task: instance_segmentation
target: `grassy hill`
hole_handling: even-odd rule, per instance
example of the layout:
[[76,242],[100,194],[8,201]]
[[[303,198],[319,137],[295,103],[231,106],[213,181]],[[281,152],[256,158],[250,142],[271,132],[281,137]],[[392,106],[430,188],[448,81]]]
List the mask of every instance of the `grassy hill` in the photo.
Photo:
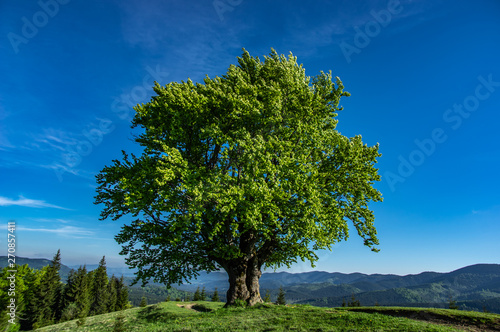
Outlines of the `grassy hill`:
[[87,318],[83,326],[79,326],[76,321],[70,321],[36,330],[39,331],[116,331],[118,325],[122,324],[121,331],[251,331],[413,331],[500,331],[500,315],[453,310],[393,307],[322,308],[305,305],[277,306],[270,303],[249,308],[223,308],[223,303],[201,302],[176,302],[172,301]]

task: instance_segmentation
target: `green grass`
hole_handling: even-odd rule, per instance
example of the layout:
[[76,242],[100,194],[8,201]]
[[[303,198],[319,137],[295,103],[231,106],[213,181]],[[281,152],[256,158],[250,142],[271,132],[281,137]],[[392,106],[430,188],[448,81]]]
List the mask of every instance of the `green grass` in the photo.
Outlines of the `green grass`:
[[[336,308],[322,308],[305,305],[277,306],[270,304],[260,305],[250,308],[223,308],[224,303],[203,302],[175,302],[171,301],[152,305],[142,308],[134,308],[120,312],[111,313],[87,318],[84,326],[78,327],[76,321],[71,321],[43,328],[36,331],[113,331],[116,319],[121,314],[124,318],[124,331],[264,331],[458,331],[457,327],[471,325],[477,329],[479,325],[483,327],[488,327],[500,326],[500,315],[466,312],[455,310],[386,307]],[[193,305],[191,309],[179,306]],[[432,323],[421,319],[438,322],[442,324]],[[433,314],[441,318],[434,318]]]

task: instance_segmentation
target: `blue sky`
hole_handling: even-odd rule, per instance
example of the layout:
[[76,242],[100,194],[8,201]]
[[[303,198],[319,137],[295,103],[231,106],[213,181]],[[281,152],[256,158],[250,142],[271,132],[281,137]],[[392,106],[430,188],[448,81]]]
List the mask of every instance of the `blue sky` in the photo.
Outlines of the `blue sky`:
[[[7,221],[16,220],[17,256],[50,258],[61,248],[63,264],[96,264],[104,254],[110,267],[124,266],[124,260],[114,239],[123,223],[98,220],[100,207],[94,205],[95,175],[123,151],[138,152],[129,124],[133,114],[132,105],[150,100],[154,79],[163,84],[190,78],[194,81],[223,74],[245,47],[252,55],[268,55],[272,47],[282,54],[293,53],[311,76],[330,70],[341,79],[352,96],[341,101],[345,109],[339,116],[338,131],[347,136],[361,134],[368,145],[380,143],[381,158],[378,165],[383,180],[376,185],[384,197],[384,202],[373,204],[380,241],[380,253],[372,253],[353,232],[349,240],[335,246],[333,252],[319,252],[320,259],[315,269],[324,271],[407,274],[425,271],[448,271],[476,263],[500,263],[500,193],[498,127],[500,120],[500,3],[494,0],[466,1],[314,1],[254,1],[244,0],[172,1],[65,0],[9,1],[0,2],[0,226],[0,254],[7,253],[6,233]],[[299,263],[290,272],[311,271],[309,263]]]

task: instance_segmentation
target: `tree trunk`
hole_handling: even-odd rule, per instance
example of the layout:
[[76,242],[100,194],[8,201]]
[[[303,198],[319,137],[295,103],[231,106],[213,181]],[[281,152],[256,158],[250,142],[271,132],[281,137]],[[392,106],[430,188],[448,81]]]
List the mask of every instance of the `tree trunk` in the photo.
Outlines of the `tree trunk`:
[[229,288],[227,292],[226,302],[226,306],[234,305],[237,299],[245,300],[249,297],[249,293],[246,284],[246,264],[240,264],[236,265],[228,265],[225,269],[228,274],[229,280]]
[[260,295],[259,284],[259,279],[261,275],[260,267],[256,258],[253,258],[249,261],[231,262],[224,268],[228,274],[229,280],[229,288],[227,292],[226,307],[236,304],[236,300],[244,301],[251,306],[263,302]]
[[257,257],[253,257],[248,263],[246,277],[246,283],[249,294],[249,298],[247,300],[248,306],[252,306],[258,303],[262,303],[263,301],[260,295],[260,289],[259,280],[262,274],[258,261]]

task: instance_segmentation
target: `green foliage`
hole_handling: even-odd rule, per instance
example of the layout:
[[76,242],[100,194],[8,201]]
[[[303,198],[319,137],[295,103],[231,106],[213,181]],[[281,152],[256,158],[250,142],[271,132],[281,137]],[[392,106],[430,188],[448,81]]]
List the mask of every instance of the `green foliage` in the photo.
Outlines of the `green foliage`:
[[200,289],[198,286],[195,292],[193,297],[193,301],[200,301],[201,299]]
[[76,325],[79,327],[81,327],[85,325],[87,320],[87,317],[86,316],[82,316],[76,321]]
[[[17,307],[16,312],[19,322],[15,325],[7,325],[7,319],[0,320],[0,329],[11,331],[15,329],[30,330],[60,322],[78,319],[77,324],[83,325],[89,313],[92,281],[100,273],[87,271],[85,266],[80,266],[77,271],[70,270],[65,284],[62,283],[59,274],[61,263],[60,251],[58,251],[49,265],[45,266],[40,270],[31,269],[28,265],[9,267],[0,270],[0,305],[6,308],[10,296],[2,289],[8,289],[7,284],[9,274],[8,270],[16,270],[15,276],[16,280],[16,292],[15,296]],[[106,291],[117,294],[116,299],[120,297],[123,303],[122,308],[128,308],[128,289],[123,278],[119,279],[113,276],[108,284],[107,275],[105,275],[107,287]],[[121,309],[117,300],[114,306],[111,302],[107,303],[106,312],[114,311],[117,307]],[[2,308],[2,318],[8,317]]]
[[53,324],[61,318],[62,310],[61,306],[63,285],[59,275],[61,260],[60,250],[58,250],[50,265],[43,268],[44,274],[37,289],[35,291],[32,304],[30,302],[30,316],[27,320],[27,325],[32,325],[33,328],[38,328]]
[[79,317],[80,312],[78,306],[75,302],[71,302],[73,303],[70,303],[63,309],[62,316],[60,321],[62,322],[72,320]]
[[147,300],[145,296],[142,297],[142,298],[139,306],[142,307],[146,307],[147,305]]
[[355,297],[354,292],[351,297],[351,302],[350,300],[347,304],[347,307],[360,307],[361,305],[360,301]]
[[214,302],[218,302],[220,301],[219,297],[218,290],[219,289],[215,288],[214,293],[213,293],[211,301]]
[[89,313],[90,305],[90,299],[91,281],[85,266],[80,266],[76,272],[72,270],[69,275],[64,290],[63,296],[65,309],[63,313],[62,321],[75,319],[76,318],[86,317]]
[[[134,216],[134,220],[123,227],[116,239],[122,246],[127,264],[138,269],[136,280],[161,282],[170,285],[196,277],[200,271],[237,271],[250,265],[260,272],[260,267],[289,266],[299,260],[317,261],[316,250],[331,249],[334,244],[348,238],[348,222],[352,222],[365,245],[376,251],[377,240],[373,214],[367,205],[372,201],[382,201],[381,193],[372,187],[380,178],[374,166],[379,156],[378,145],[370,147],[363,143],[360,136],[349,138],[340,134],[336,129],[340,98],[349,95],[340,80],[322,72],[314,78],[307,77],[304,69],[291,54],[287,57],[273,50],[263,61],[245,52],[223,77],[206,78],[203,83],[173,82],[161,87],[157,82],[153,88],[156,95],[147,103],[136,106],[133,126],[142,128],[142,133],[134,140],[144,148],[141,157],[124,153],[122,160],[115,160],[97,175],[98,189],[95,204],[103,204],[101,218],[117,220],[126,215]],[[258,287],[258,283],[248,280],[237,287]],[[234,294],[259,294],[250,292],[234,290]],[[250,275],[247,270],[239,277]]]
[[124,281],[124,277],[122,275],[116,284],[117,301],[116,299],[116,310],[121,310],[126,309],[129,305],[129,290]]
[[115,317],[115,321],[113,327],[113,331],[116,332],[124,332],[126,331],[124,322],[125,318],[124,314],[122,313],[121,313]]
[[266,303],[270,303],[271,301],[271,295],[269,290],[266,290],[265,296],[263,300]]
[[286,305],[285,292],[283,288],[281,287],[280,287],[276,302],[274,303],[277,305]]
[[[45,271],[41,271],[30,268],[27,264],[21,266],[16,264],[14,267],[5,267],[0,272],[0,330],[8,328],[12,331],[19,328],[25,329],[31,329],[33,322],[30,318],[34,309],[36,308],[34,304],[36,300],[36,294]],[[11,298],[15,298],[16,310],[16,314],[17,318],[22,317],[23,319],[16,319],[15,326],[7,322],[9,318],[7,308]],[[10,294],[10,284],[14,274],[15,294]],[[17,271],[15,273],[9,272],[9,270]]]
[[206,297],[206,294],[205,287],[202,287],[202,290],[200,294],[200,301],[205,301]]
[[91,285],[90,302],[90,315],[96,315],[108,312],[109,291],[108,286],[108,280],[105,257],[100,260],[98,268],[93,272],[93,276]]
[[118,298],[117,290],[118,280],[113,274],[112,276],[109,280],[108,287],[107,285],[108,299],[108,312],[113,311],[119,310],[117,307],[117,296]]
[[450,295],[448,304],[449,309],[459,309],[459,307],[456,303],[456,300],[453,299],[451,295]]

